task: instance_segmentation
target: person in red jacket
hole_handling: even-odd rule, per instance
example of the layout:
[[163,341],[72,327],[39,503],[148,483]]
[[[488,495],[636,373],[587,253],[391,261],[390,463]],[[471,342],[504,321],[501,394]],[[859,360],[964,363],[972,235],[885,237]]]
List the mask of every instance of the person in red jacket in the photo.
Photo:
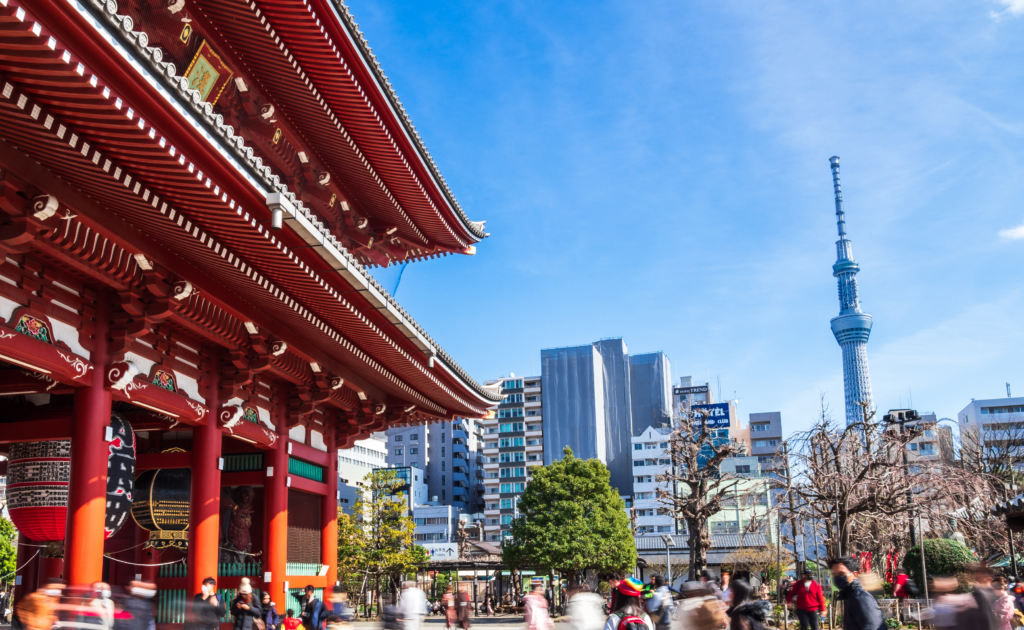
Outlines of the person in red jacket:
[[811,571],[804,571],[802,579],[791,586],[786,596],[787,604],[792,604],[794,599],[796,600],[796,614],[799,620],[801,630],[819,630],[819,613],[826,612],[826,601],[821,586],[813,580]]

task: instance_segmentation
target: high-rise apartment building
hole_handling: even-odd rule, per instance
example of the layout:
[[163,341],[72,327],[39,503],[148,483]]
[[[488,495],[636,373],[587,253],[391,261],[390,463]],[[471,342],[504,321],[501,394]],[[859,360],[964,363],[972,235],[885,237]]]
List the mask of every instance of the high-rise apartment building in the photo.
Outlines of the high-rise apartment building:
[[[639,408],[642,418],[640,426],[644,428],[670,410],[657,409],[656,405],[668,405],[669,361],[659,352],[636,364],[641,377],[633,383],[630,376],[631,368],[627,346],[620,337],[574,347],[545,349],[541,352],[544,417],[544,451],[546,463],[559,459],[565,446],[569,446],[577,457],[585,459],[597,458],[608,466],[611,476],[611,483],[623,496],[632,492],[631,439],[638,431],[633,418],[632,391],[635,387],[642,397]],[[660,381],[665,378],[664,395]]]
[[459,418],[453,421],[410,427],[398,427],[387,430],[388,449],[387,464],[393,467],[407,467],[423,469],[428,501],[451,505],[460,513],[479,512],[483,507],[482,493],[479,484],[482,473],[482,457],[480,453],[481,429],[477,421]]
[[498,541],[508,534],[512,521],[518,514],[518,501],[532,476],[531,468],[544,464],[544,410],[542,398],[541,377],[518,377],[514,376],[500,379],[504,398],[489,417],[479,421],[483,434],[482,454],[483,462],[484,538],[488,541]]
[[673,406],[672,401],[671,368],[668,356],[660,352],[629,355],[629,375],[632,424],[632,432],[634,436],[644,432],[648,427],[660,427],[664,425],[671,425]]

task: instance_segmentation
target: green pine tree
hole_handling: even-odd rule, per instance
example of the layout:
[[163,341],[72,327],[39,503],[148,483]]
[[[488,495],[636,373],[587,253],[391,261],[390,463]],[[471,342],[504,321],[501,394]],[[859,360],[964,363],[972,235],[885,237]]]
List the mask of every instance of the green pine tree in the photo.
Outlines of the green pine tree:
[[533,477],[519,501],[520,516],[512,522],[511,537],[503,543],[503,560],[510,568],[560,572],[568,578],[571,584],[580,584],[587,569],[603,574],[625,574],[635,567],[637,555],[623,499],[610,486],[610,474],[606,466],[597,459],[583,460],[575,458],[567,446],[562,460],[532,470]]

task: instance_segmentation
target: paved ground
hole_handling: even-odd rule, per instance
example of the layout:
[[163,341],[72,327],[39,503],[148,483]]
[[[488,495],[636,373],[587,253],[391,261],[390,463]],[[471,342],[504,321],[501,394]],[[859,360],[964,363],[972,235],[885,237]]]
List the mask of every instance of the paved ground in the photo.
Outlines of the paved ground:
[[[482,616],[472,618],[472,627],[481,627],[489,630],[510,629],[518,629],[525,628],[525,622],[521,616],[502,615],[504,616],[490,617]],[[433,616],[425,619],[425,627],[430,630],[445,630],[445,621],[443,617]],[[351,627],[355,630],[379,630],[383,625],[379,622],[354,622]]]

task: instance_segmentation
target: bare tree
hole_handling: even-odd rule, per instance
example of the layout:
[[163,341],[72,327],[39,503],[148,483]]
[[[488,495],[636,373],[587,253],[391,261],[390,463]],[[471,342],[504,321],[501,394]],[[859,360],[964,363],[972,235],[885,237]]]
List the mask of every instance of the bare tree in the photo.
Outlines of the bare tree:
[[672,466],[669,472],[657,476],[657,481],[664,486],[657,491],[658,498],[678,520],[685,522],[688,532],[690,579],[694,579],[707,565],[707,552],[711,542],[708,526],[708,519],[723,509],[723,501],[728,497],[733,499],[738,481],[734,476],[719,472],[723,460],[736,454],[737,446],[727,438],[720,436],[715,420],[709,417],[709,410],[700,408],[681,408],[672,426],[668,450]]
[[794,435],[791,452],[798,471],[794,476],[799,482],[792,485],[802,506],[824,526],[828,555],[850,553],[854,524],[860,522],[858,542],[870,549],[881,549],[885,531],[872,531],[873,524],[883,524],[897,516],[907,514],[912,506],[911,497],[922,491],[923,473],[927,467],[904,465],[903,452],[916,433],[912,431],[901,432],[876,419],[876,413],[864,404],[863,420],[841,428],[833,419],[822,399],[820,416],[810,430]]

